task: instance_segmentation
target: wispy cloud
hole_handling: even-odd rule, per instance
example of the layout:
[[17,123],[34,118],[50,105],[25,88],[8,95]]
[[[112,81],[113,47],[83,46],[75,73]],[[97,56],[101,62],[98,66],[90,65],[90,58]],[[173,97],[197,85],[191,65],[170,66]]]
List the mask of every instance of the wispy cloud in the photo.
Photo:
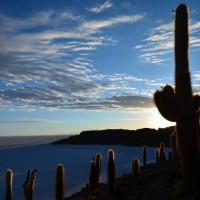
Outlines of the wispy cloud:
[[200,81],[200,71],[196,71],[196,73],[195,71],[193,75],[194,79],[194,80],[199,81]]
[[117,45],[118,41],[110,35],[104,33],[105,28],[116,28],[116,25],[136,22],[143,19],[146,15],[128,15],[118,16],[102,20],[90,20],[86,19],[82,16],[75,15],[68,11],[58,12],[51,10],[36,13],[36,14],[27,18],[15,18],[0,14],[0,24],[1,28],[0,35],[0,55],[1,63],[0,78],[1,82],[0,93],[0,97],[1,109],[6,108],[14,109],[16,107],[23,109],[33,109],[37,108],[48,109],[90,109],[95,110],[116,108],[123,109],[125,103],[119,103],[120,100],[114,102],[112,98],[117,93],[125,97],[128,93],[134,97],[137,93],[137,89],[131,85],[134,82],[145,81],[141,78],[132,76],[125,74],[115,74],[111,75],[103,74],[99,74],[95,68],[94,64],[89,55],[98,48],[113,45]]
[[89,8],[86,9],[89,11],[97,14],[98,13],[104,12],[106,10],[112,7],[113,5],[111,1],[107,0],[105,3],[101,4],[97,4],[93,7]]
[[[174,38],[174,26],[173,22],[170,23],[158,25],[147,33],[145,38],[141,41],[142,42],[134,47],[139,52],[141,60],[142,60],[149,63],[157,64],[162,63],[169,59],[173,59]],[[200,45],[199,35],[200,33],[200,22],[191,20],[190,25],[190,35],[191,33],[190,40],[190,46],[193,50],[193,48],[198,48]]]

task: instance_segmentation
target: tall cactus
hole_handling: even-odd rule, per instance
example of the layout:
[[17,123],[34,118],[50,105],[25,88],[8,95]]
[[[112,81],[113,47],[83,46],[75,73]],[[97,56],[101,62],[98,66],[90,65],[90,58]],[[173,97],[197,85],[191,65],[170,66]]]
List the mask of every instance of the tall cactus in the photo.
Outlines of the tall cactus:
[[33,200],[34,187],[35,187],[36,174],[37,170],[36,169],[32,171],[28,170],[26,178],[23,184],[24,193],[26,200]]
[[95,167],[95,184],[98,184],[99,183],[101,178],[100,173],[101,175],[101,169],[102,155],[99,153],[98,152],[96,156]]
[[188,10],[186,4],[180,4],[177,8],[175,12],[175,46],[174,50],[175,54],[175,92],[172,87],[168,85],[164,87],[162,91],[157,91],[154,96],[155,103],[163,117],[170,121],[176,121],[176,128],[178,147],[178,151],[180,155],[181,162],[181,166],[182,174],[187,183],[192,183],[197,181],[200,177],[200,152],[198,142],[198,137],[199,127],[196,113],[199,106],[199,96],[192,96],[192,90],[189,70],[188,51],[189,36],[188,29]]
[[55,200],[64,200],[64,191],[65,177],[65,173],[64,166],[62,164],[58,164],[56,170],[56,189],[55,196]]
[[8,169],[6,172],[6,195],[5,199],[8,200],[13,200],[12,186],[13,178],[13,173],[11,169]]
[[115,163],[114,154],[113,150],[110,149],[108,152],[108,162],[107,177],[107,188],[109,192],[114,192],[115,190]]

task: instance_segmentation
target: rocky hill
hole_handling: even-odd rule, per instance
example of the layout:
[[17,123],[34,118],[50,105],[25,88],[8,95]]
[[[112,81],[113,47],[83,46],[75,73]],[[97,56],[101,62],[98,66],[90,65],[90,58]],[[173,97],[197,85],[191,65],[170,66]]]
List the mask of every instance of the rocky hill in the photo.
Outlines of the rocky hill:
[[83,131],[78,135],[71,136],[65,139],[62,139],[54,142],[51,144],[72,144],[87,145],[91,144],[108,145],[119,145],[140,146],[144,145],[151,146],[158,146],[159,142],[164,142],[166,146],[169,146],[170,142],[170,135],[172,134],[173,130],[174,127],[168,127],[166,128],[159,128],[158,130],[154,129],[146,128],[135,130],[114,129],[100,130]]

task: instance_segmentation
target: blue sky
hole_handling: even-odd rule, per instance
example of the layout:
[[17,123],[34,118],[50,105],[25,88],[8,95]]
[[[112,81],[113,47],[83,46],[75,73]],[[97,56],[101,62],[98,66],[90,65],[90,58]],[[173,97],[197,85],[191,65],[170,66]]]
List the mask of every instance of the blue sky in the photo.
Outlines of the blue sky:
[[[161,117],[154,105],[152,99],[153,93],[166,84],[174,84],[173,78],[174,73],[173,36],[173,10],[181,1],[170,1],[149,1],[145,0],[135,1],[106,0],[102,1],[86,0],[44,0],[40,1],[26,0],[0,0],[0,57],[1,61],[0,80],[0,136],[9,135],[77,134],[83,130],[116,128],[135,129],[147,127],[154,128],[165,127],[171,125]],[[194,0],[184,1],[190,8],[190,61],[191,75],[194,93],[199,93],[200,79],[200,59],[199,55],[200,45],[200,9],[200,2]]]

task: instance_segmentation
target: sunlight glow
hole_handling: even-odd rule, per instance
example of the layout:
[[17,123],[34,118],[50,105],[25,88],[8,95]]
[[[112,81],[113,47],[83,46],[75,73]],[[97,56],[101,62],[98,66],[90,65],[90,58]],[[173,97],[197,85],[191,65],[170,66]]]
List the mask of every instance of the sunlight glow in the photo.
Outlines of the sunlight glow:
[[151,121],[152,124],[154,128],[163,128],[171,126],[173,126],[176,124],[173,122],[171,122],[162,117],[162,116],[158,111],[156,108],[155,111],[152,116]]

